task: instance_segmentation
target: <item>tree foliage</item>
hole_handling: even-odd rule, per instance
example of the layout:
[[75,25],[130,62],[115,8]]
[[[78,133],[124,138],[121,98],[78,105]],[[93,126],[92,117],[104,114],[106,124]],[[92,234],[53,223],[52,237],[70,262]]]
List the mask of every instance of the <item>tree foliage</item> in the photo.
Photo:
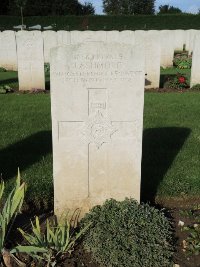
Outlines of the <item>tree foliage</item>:
[[181,9],[180,9],[177,7],[166,5],[161,5],[159,6],[159,10],[158,14],[177,14],[182,13]]
[[3,0],[4,4],[0,6],[0,15],[19,15],[20,11],[18,7],[23,7],[24,15],[27,16],[37,16],[58,15],[87,15],[94,14],[95,10],[93,6],[90,2],[86,2],[82,4],[77,0]]
[[154,14],[155,10],[155,0],[103,0],[103,9],[106,14],[113,15],[121,15],[148,14]]

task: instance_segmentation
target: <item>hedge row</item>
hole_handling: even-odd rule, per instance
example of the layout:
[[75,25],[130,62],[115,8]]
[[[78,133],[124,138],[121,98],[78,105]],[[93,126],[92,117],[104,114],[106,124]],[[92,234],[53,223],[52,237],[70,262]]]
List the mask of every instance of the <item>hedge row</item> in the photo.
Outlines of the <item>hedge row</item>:
[[[45,26],[56,24],[55,30],[87,30],[85,29],[94,30],[148,30],[155,29],[159,30],[166,29],[200,29],[200,15],[186,14],[179,14],[177,15],[152,15],[146,16],[142,15],[132,16],[106,16],[102,15],[88,16],[87,17],[81,16],[46,16],[24,17],[24,23],[28,26],[32,26],[38,24]],[[14,25],[22,24],[20,17],[6,16],[0,16],[0,30],[5,30],[12,29]]]

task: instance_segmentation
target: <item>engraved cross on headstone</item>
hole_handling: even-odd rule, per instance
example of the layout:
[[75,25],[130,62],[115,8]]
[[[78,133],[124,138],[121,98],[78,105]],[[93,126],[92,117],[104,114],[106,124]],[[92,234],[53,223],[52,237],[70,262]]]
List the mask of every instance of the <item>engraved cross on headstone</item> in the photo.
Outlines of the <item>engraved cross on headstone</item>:
[[132,139],[134,136],[135,128],[139,126],[137,121],[112,121],[109,115],[109,111],[108,90],[105,88],[88,88],[88,117],[86,121],[58,121],[58,135],[59,141],[64,138],[70,140],[74,141],[78,140],[85,143],[88,147],[88,198],[90,195],[90,147],[89,149],[90,144],[94,144],[97,148],[97,153],[101,148],[104,143],[111,143],[113,139],[119,139],[125,136]]

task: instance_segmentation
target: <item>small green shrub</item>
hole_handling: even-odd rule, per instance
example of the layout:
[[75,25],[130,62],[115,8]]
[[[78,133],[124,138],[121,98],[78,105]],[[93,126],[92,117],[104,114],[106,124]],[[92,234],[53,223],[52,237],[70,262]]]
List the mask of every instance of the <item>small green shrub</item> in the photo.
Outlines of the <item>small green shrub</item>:
[[179,69],[190,69],[192,64],[192,58],[187,56],[188,55],[182,54],[177,54],[174,59],[173,62],[174,66],[175,66]]
[[193,86],[192,85],[191,90],[196,91],[200,91],[200,84],[197,84]]
[[181,90],[189,88],[189,82],[187,77],[186,76],[186,75],[180,73],[176,73],[178,74],[172,78],[169,78],[169,80],[165,82],[163,87],[166,88],[174,89],[177,90]]
[[121,202],[112,199],[107,201],[101,206],[96,206],[82,219],[81,223],[83,226],[92,223],[91,227],[84,237],[83,241],[84,247],[87,251],[91,252],[93,259],[103,266],[110,267],[167,267],[171,266],[171,258],[173,253],[171,225],[162,212],[146,204],[138,204],[134,199],[126,199]]

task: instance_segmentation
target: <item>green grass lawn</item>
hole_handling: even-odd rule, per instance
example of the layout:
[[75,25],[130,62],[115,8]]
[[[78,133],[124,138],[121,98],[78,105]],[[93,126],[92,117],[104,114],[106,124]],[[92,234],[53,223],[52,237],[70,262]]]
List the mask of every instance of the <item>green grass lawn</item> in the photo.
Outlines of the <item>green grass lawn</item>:
[[142,168],[142,193],[144,199],[150,199],[156,195],[159,198],[165,197],[198,196],[200,195],[200,164],[200,126],[199,122],[200,114],[200,93],[167,93],[163,94],[153,93],[145,93],[144,121],[143,157]]
[[46,205],[50,202],[52,203],[53,192],[52,179],[52,144],[51,129],[50,106],[50,99],[49,95],[43,94],[38,95],[22,94],[9,94],[5,95],[0,95],[0,127],[1,131],[0,140],[0,172],[4,180],[8,181],[8,185],[11,186],[17,173],[17,168],[19,167],[23,178],[28,184],[27,201],[33,201],[38,207],[42,203]]
[[5,84],[10,86],[11,88],[16,89],[17,89],[19,85],[18,84],[18,73],[15,71],[8,71],[4,72],[0,72],[0,86]]
[[[200,126],[199,122],[200,114],[200,93],[188,92],[190,93],[145,93],[144,123],[143,146],[142,175],[142,199],[146,201],[155,198],[189,196],[189,197],[200,196],[200,166],[199,162],[200,156]],[[17,173],[17,167],[20,167],[23,179],[27,181],[28,185],[27,202],[31,201],[37,206],[52,204],[53,196],[52,167],[52,145],[51,130],[50,107],[50,94],[8,94],[4,95],[0,95],[0,127],[1,131],[0,140],[0,173],[2,173],[2,178],[8,182],[10,188]]]

